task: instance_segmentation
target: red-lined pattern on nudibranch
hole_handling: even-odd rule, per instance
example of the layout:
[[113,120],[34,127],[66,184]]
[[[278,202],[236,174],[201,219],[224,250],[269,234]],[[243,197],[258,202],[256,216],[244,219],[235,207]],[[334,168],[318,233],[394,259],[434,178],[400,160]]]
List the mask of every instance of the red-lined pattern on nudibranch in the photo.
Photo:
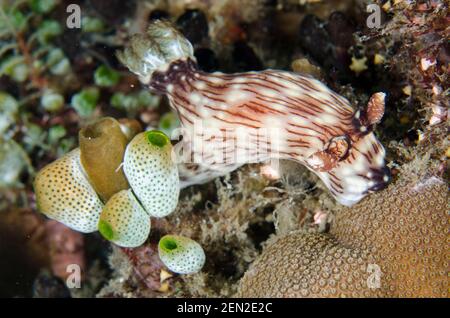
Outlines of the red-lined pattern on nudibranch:
[[[198,70],[187,41],[166,23],[159,21],[151,26],[148,33],[147,51],[143,50],[146,44],[142,37],[131,42],[131,46],[119,57],[153,91],[167,96],[171,105],[178,113],[183,129],[183,150],[196,165],[188,165],[189,169],[181,170],[180,175],[191,171],[184,183],[186,185],[203,182],[233,170],[245,163],[265,161],[269,159],[291,159],[302,163],[319,176],[340,203],[350,205],[358,201],[369,192],[381,189],[389,179],[389,174],[384,162],[384,149],[372,132],[374,126],[382,117],[384,110],[384,93],[377,93],[373,95],[366,109],[355,111],[346,99],[332,91],[319,81],[310,77],[285,71],[271,70],[233,74],[214,73],[210,74]],[[145,71],[138,65],[146,65]],[[176,49],[178,44],[182,49]]]

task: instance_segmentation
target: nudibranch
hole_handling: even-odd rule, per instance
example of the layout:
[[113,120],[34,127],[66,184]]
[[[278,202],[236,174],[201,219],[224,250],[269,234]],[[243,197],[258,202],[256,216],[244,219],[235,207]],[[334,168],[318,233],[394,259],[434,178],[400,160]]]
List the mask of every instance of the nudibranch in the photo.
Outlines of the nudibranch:
[[191,169],[179,170],[183,186],[205,182],[217,176],[225,174],[246,163],[266,161],[272,159],[290,159],[298,161],[317,174],[338,201],[345,205],[353,205],[370,192],[382,189],[390,179],[389,169],[385,165],[385,150],[373,133],[374,127],[381,119],[384,113],[385,93],[374,93],[365,109],[354,110],[349,101],[331,90],[321,82],[308,76],[279,70],[270,70],[234,74],[206,73],[198,69],[190,42],[166,21],[155,21],[149,27],[147,33],[134,35],[126,49],[118,54],[119,59],[153,92],[167,96],[171,106],[178,114],[183,130],[183,152],[188,151],[191,161],[183,166]]

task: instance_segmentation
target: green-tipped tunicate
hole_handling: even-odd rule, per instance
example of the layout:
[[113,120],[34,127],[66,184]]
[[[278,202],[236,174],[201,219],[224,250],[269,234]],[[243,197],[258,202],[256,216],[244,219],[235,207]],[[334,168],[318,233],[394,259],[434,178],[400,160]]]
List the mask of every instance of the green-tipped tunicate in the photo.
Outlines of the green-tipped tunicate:
[[105,206],[100,216],[98,227],[98,229],[104,238],[122,247],[136,247],[142,245],[149,235],[151,226],[150,217],[144,210],[134,195],[131,190],[122,190],[111,197]]
[[123,168],[128,181],[135,194],[145,209],[151,216],[158,217],[163,217],[168,215],[173,212],[177,205],[180,187],[177,165],[172,161],[172,146],[169,138],[163,133],[159,131],[148,131],[136,135],[128,145],[125,152]]
[[[144,243],[150,232],[150,216],[162,217],[171,213],[178,203],[179,189],[179,180],[177,166],[172,160],[172,146],[169,138],[161,131],[150,131],[138,134],[132,139],[126,147],[124,155],[117,154],[119,160],[124,159],[122,167],[131,189],[125,187],[119,188],[105,196],[103,190],[98,187],[99,183],[93,181],[92,162],[83,160],[83,154],[99,159],[100,166],[94,172],[101,171],[103,165],[107,165],[111,159],[107,154],[111,152],[111,144],[96,141],[101,133],[111,134],[113,130],[96,129],[87,126],[80,134],[80,147],[45,167],[37,174],[34,184],[38,209],[43,213],[75,230],[86,233],[98,230],[108,240],[122,247],[135,247]],[[185,264],[178,272],[192,272],[205,261],[200,247],[183,238],[176,239],[180,248],[175,251],[169,251],[166,258],[169,262],[174,256],[194,253],[192,260]],[[94,140],[92,152],[86,152],[86,141]],[[114,174],[121,168],[120,161],[113,164],[114,169],[108,172]],[[62,138],[66,131],[54,131],[54,139]],[[115,120],[106,118],[102,122],[107,123]],[[122,135],[121,129],[117,123],[118,133]],[[108,177],[106,181],[110,183],[113,178]],[[101,156],[102,151],[106,153],[105,158]],[[171,268],[177,272],[176,266]],[[162,245],[163,250],[168,245]],[[122,136],[126,143],[126,137]]]
[[60,94],[50,89],[46,89],[41,97],[41,105],[46,111],[51,112],[55,112],[61,110],[61,109],[64,105],[64,97]]
[[189,238],[175,235],[166,235],[160,239],[158,246],[159,257],[166,267],[173,272],[180,274],[190,274],[199,272],[202,268],[205,262],[205,254],[203,249],[200,244]]
[[95,191],[90,184],[82,167],[80,160],[80,150],[77,148],[40,170],[35,179],[34,186],[38,208],[41,212],[49,217],[58,221],[75,230],[85,233],[96,232],[103,205]]

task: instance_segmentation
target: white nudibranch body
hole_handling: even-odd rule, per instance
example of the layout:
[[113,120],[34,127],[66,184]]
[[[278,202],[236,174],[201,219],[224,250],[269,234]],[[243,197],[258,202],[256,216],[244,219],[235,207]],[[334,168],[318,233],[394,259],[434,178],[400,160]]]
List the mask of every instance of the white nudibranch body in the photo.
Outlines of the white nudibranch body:
[[[118,54],[119,59],[153,92],[166,95],[172,108],[178,113],[183,130],[183,147],[188,153],[187,158],[201,158],[180,168],[181,186],[207,182],[213,178],[230,172],[243,164],[261,162],[271,159],[290,159],[301,163],[320,177],[337,201],[345,205],[355,204],[370,192],[384,188],[390,179],[390,172],[384,162],[385,150],[372,131],[383,115],[385,94],[380,92],[372,95],[366,108],[355,111],[348,100],[334,92],[321,82],[309,76],[278,70],[268,70],[235,74],[207,73],[198,69],[192,50],[174,48],[189,48],[188,41],[167,22],[155,21],[150,26],[147,33],[132,38],[128,47]],[[165,65],[155,65],[152,61],[152,55]],[[248,138],[250,142],[240,143],[244,138]],[[199,132],[199,126],[206,128]]]
[[202,268],[205,262],[205,254],[203,249],[200,244],[189,238],[175,235],[167,235],[162,237],[158,245],[158,252],[161,260],[170,271],[180,274],[190,274],[199,272]]

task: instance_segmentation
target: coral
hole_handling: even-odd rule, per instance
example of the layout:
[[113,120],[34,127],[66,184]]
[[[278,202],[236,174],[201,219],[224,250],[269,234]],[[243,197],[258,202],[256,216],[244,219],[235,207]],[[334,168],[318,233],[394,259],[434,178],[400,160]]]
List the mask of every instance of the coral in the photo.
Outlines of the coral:
[[379,297],[385,295],[378,289],[370,289],[367,283],[370,273],[367,272],[367,267],[374,261],[368,252],[358,249],[347,248],[328,236],[321,234],[308,234],[300,232],[296,232],[280,237],[270,244],[251,266],[241,280],[237,297]]
[[445,182],[429,170],[425,174],[423,168],[414,168],[421,161],[417,161],[403,167],[401,177],[386,189],[367,198],[351,208],[344,208],[336,213],[331,229],[331,236],[320,234],[309,234],[302,232],[295,232],[277,239],[267,247],[247,271],[241,281],[238,296],[251,297],[338,297],[349,296],[370,297],[374,296],[391,297],[448,297],[448,269],[449,253],[447,248],[449,227],[448,204],[448,190]]
[[350,209],[344,209],[337,212],[330,231],[344,245],[366,250],[373,255],[382,272],[382,287],[388,290],[391,296],[404,297],[448,297],[448,273],[450,256],[448,246],[450,223],[448,212],[448,188],[446,182],[436,176],[430,175],[421,176],[416,172],[411,173],[403,168],[400,179],[383,191],[372,195],[364,201]]
[[175,235],[166,235],[161,238],[158,244],[158,251],[160,259],[167,267],[167,268],[173,272],[181,274],[190,274],[199,272],[205,263],[205,254],[201,246],[193,240],[186,237]]

